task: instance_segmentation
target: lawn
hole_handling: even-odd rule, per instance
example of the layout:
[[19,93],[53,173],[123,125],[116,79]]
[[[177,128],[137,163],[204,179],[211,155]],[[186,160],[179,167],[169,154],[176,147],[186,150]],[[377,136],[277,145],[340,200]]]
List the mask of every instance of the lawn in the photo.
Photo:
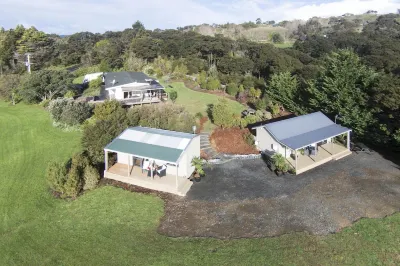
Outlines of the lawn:
[[400,214],[381,219],[364,219],[340,233],[326,236],[313,236],[303,233],[296,233],[274,238],[230,240],[174,238],[170,238],[157,234],[156,229],[163,212],[163,201],[155,196],[133,193],[112,187],[102,187],[90,192],[71,202],[55,199],[49,194],[44,177],[44,171],[49,160],[64,160],[79,149],[80,132],[64,132],[52,127],[47,113],[41,107],[21,105],[13,106],[0,102],[1,147],[0,152],[0,265],[200,265],[285,265],[289,264],[306,265],[350,264],[365,265],[390,264],[395,265],[400,263]]
[[[168,84],[164,83],[165,89],[168,93],[172,90],[176,90],[178,93],[178,97],[175,104],[179,104],[185,107],[188,111],[194,115],[200,111],[203,115],[207,115],[207,111],[208,105],[213,104],[217,104],[219,99],[223,97],[216,95],[192,90],[186,87],[183,82],[173,82]],[[240,114],[246,107],[236,101],[231,100],[227,99],[230,109],[232,113]],[[214,126],[208,121],[205,125],[205,130],[210,131]],[[170,88],[169,85],[173,87],[174,88]]]

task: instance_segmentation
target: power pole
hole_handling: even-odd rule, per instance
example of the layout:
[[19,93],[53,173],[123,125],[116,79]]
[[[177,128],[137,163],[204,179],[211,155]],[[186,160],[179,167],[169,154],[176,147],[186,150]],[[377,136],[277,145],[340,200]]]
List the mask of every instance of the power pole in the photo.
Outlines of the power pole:
[[30,55],[32,54],[28,53],[27,54],[27,60],[26,64],[28,73],[31,74],[31,68]]

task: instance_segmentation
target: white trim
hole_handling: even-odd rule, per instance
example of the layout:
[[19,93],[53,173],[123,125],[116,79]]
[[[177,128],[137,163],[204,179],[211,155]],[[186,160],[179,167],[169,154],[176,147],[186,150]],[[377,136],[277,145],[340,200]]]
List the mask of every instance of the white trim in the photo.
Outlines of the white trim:
[[163,162],[170,163],[175,165],[179,162],[174,162],[162,160],[154,158],[148,157],[146,157],[138,155],[132,153],[128,153],[112,150],[108,149],[104,149],[104,151],[112,152],[117,153],[123,154],[126,155],[132,155],[136,157],[150,160],[165,161]]
[[[310,146],[312,144],[320,142],[324,140],[327,140],[329,138],[333,138],[344,134],[352,131],[353,130],[350,130],[346,131],[342,133],[335,135],[329,137],[324,139],[320,140],[317,141],[306,145],[302,147],[295,149],[297,150]],[[287,145],[282,144],[285,146]],[[293,150],[292,147],[291,149]]]

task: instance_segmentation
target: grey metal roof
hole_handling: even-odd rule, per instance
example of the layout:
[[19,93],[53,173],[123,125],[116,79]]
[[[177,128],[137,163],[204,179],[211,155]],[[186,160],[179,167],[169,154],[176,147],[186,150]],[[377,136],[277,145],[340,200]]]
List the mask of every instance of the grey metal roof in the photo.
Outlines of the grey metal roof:
[[193,134],[143,127],[135,127],[131,128],[128,128],[109,144],[104,148],[107,150],[135,155],[139,157],[161,160],[166,162],[177,163],[182,153],[188,146],[191,140],[198,135]]
[[319,142],[331,137],[347,132],[352,130],[336,124],[327,117],[322,112],[317,112],[277,122],[265,125],[264,128],[278,141],[288,147],[295,150],[311,144]]
[[[138,83],[148,83],[154,88],[163,88],[163,86],[161,85],[155,80],[148,76],[144,73],[140,72],[109,72],[104,74],[105,89],[113,87],[124,85],[137,82]],[[114,79],[115,81],[114,86],[113,83]]]

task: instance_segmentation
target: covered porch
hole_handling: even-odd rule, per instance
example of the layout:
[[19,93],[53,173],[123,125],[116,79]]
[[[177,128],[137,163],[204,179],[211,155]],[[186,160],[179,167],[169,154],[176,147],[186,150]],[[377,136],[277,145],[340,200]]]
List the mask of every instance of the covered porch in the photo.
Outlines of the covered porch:
[[287,158],[287,160],[291,166],[295,169],[296,174],[300,174],[330,161],[333,160],[337,160],[342,158],[351,154],[351,152],[348,148],[343,145],[331,142],[332,143],[327,143],[317,146],[317,152],[313,155],[307,155],[306,153],[302,154],[301,150],[296,150],[291,156]]
[[116,163],[109,168],[104,172],[104,177],[133,185],[142,187],[153,190],[156,190],[169,193],[176,194],[180,196],[185,196],[189,190],[193,182],[185,178],[180,178],[176,176],[168,174],[162,175],[161,177],[155,173],[152,178],[149,171],[142,171],[141,167],[137,165],[129,165],[120,163]]
[[160,88],[154,87],[150,85],[149,86],[145,86],[121,87],[123,94],[123,98],[122,102],[126,105],[148,104],[157,103],[164,101],[168,99],[168,93],[164,92],[164,88]]

